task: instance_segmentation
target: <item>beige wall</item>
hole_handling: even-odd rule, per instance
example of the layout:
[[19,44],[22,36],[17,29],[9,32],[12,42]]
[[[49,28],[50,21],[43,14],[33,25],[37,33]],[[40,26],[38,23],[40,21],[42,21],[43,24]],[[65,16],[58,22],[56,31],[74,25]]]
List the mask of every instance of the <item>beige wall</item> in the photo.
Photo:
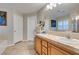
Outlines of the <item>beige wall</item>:
[[[0,8],[0,11],[6,11],[7,12],[7,26],[0,26],[0,40],[7,40],[7,44],[6,45],[10,45],[14,43],[14,25],[16,26],[13,22],[14,22],[14,20],[21,19],[21,17],[19,16],[20,14],[17,15],[18,17],[14,18],[14,14],[16,14],[16,12],[9,9],[6,9],[6,8]],[[21,23],[22,24],[21,22],[23,21],[20,21],[20,22],[18,21],[18,23]],[[20,35],[18,35],[18,37],[22,37]],[[22,28],[23,29],[23,28],[20,26],[20,28],[19,29]],[[22,20],[23,20],[23,19]],[[19,33],[18,33],[19,34]],[[23,38],[22,39],[23,39]]]
[[48,11],[46,7],[44,7],[38,11],[37,15],[38,19],[37,17],[38,21],[37,19],[38,23],[40,20],[48,20],[46,19],[50,20],[50,15],[51,11],[49,9]]
[[10,10],[2,8],[0,8],[0,11],[6,11],[7,13],[7,26],[0,26],[0,40],[7,40],[8,44],[12,44],[13,42],[13,12]]
[[[15,18],[14,19],[14,14],[15,14],[17,13],[9,9],[4,8],[0,8],[0,11],[6,11],[7,13],[7,26],[0,26],[0,54],[2,54],[6,47],[14,44],[14,42],[18,40],[16,39],[15,41],[14,39],[14,25],[13,21],[16,20],[17,20],[17,18]],[[20,38],[21,38],[20,33],[19,31],[18,35],[19,33],[18,38]],[[22,24],[21,21],[18,21],[18,22]],[[17,15],[19,16],[21,14]],[[19,18],[21,17],[18,17],[18,20]],[[19,30],[21,27],[20,25],[20,27]],[[17,21],[15,21],[15,22],[16,22]],[[16,25],[15,24],[15,26],[16,26]],[[22,29],[23,29],[23,28],[22,27]],[[19,40],[21,39],[18,39]]]
[[23,16],[23,40],[27,40],[27,16]]
[[46,10],[48,9],[44,6],[43,8],[38,11],[37,16],[37,24],[39,24],[39,21],[44,21],[45,22],[44,31],[48,32],[50,27],[50,18],[51,20],[50,15],[50,10]]

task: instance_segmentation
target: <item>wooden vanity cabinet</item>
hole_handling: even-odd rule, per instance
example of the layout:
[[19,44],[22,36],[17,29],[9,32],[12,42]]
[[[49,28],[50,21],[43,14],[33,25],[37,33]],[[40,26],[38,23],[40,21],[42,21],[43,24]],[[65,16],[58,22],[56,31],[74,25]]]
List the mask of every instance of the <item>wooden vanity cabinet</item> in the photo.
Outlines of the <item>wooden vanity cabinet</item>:
[[53,45],[53,42],[52,44],[46,40],[45,41],[43,37],[43,39],[38,37],[37,35],[35,38],[35,48],[36,52],[40,55],[68,55],[70,54],[56,46]]
[[41,39],[39,37],[35,37],[35,49],[38,54],[41,55]]
[[44,40],[42,40],[41,50],[43,51],[41,51],[42,55],[48,55],[48,42]]
[[48,55],[68,55],[70,54],[57,47],[49,43],[48,44]]

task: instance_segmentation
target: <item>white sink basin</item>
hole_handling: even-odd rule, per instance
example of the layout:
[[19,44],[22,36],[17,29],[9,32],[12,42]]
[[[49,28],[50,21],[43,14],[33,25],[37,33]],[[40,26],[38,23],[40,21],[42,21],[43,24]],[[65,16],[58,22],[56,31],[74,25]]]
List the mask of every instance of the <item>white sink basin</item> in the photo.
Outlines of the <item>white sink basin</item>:
[[[77,39],[69,39],[65,37],[55,36],[57,40],[55,41],[57,41],[68,44],[73,45],[79,45],[79,40]],[[51,38],[53,38],[52,35],[47,34],[45,35]]]
[[[41,34],[41,36],[48,38],[55,41],[59,42],[70,45],[78,45],[79,47],[79,40],[77,39],[69,39],[65,37],[62,37],[53,35],[45,34]],[[51,38],[55,37],[57,39],[51,39]]]
[[70,39],[68,42],[68,43],[73,44],[79,45],[79,40],[75,39],[74,41],[74,39]]
[[76,44],[74,45],[79,45],[79,40],[75,39],[68,39],[64,37],[61,37],[59,38],[61,42],[69,44],[74,44],[72,45]]

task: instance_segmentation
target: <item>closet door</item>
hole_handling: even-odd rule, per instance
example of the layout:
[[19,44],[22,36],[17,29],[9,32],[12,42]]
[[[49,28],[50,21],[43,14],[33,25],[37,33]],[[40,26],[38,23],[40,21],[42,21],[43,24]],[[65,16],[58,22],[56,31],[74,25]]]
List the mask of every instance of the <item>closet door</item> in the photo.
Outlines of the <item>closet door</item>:
[[37,17],[35,16],[28,16],[27,19],[27,40],[34,40],[35,34],[36,23]]
[[23,16],[22,16],[18,14],[14,14],[13,17],[13,32],[14,38],[13,42],[16,43],[19,41],[22,41],[23,39]]

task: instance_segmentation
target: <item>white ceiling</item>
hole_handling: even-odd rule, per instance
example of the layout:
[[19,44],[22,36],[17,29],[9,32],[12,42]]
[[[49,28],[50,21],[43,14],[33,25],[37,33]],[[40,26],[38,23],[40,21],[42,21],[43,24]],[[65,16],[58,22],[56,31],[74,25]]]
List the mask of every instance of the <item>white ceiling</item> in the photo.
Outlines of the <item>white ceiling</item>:
[[[10,9],[14,11],[16,11],[20,13],[25,14],[34,13],[38,11],[44,6],[47,4],[45,3],[0,3],[0,8],[5,8]],[[75,11],[79,11],[79,3],[64,3],[60,5],[59,5],[52,10],[50,14],[50,16],[54,18],[67,15],[73,13]]]
[[34,13],[41,9],[45,4],[46,3],[0,3],[0,8],[5,8],[13,10],[18,12],[24,14]]
[[56,7],[51,11],[51,15],[50,16],[54,18],[63,16],[68,15],[69,15],[75,12],[79,12],[79,3],[64,3],[60,5],[59,5]]

